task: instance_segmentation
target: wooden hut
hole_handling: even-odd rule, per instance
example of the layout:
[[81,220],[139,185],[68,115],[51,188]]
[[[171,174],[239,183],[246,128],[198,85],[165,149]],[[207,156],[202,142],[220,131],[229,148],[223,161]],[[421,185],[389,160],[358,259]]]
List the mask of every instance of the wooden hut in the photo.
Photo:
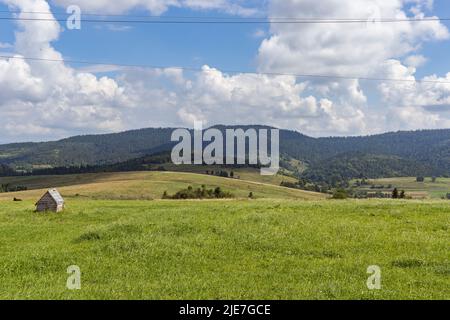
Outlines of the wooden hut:
[[49,189],[36,204],[36,211],[39,212],[51,211],[54,212],[59,212],[63,211],[64,207],[64,200],[60,194],[56,189]]

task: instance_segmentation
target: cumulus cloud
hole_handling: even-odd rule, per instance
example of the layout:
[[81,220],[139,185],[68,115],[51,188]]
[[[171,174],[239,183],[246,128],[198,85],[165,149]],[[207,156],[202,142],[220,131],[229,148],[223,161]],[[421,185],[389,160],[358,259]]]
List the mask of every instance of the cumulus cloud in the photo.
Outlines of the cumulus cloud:
[[[377,23],[376,19],[384,17],[403,19],[408,17],[406,12],[402,10],[407,0],[356,0],[352,1],[324,0],[320,1],[312,0],[272,0],[270,8],[270,17],[277,17],[282,16],[308,19],[313,17],[367,19],[367,23],[313,24],[272,24],[271,29],[272,35],[262,43],[259,53],[260,71],[294,72],[298,73],[370,76],[374,74],[379,63],[391,58],[398,58],[415,51],[426,40],[441,40],[449,38],[449,33],[445,26],[438,22],[420,23],[404,22],[393,25],[392,23]],[[417,10],[413,17],[422,18],[425,14]],[[417,4],[423,4],[429,0],[416,0]],[[373,24],[371,18],[376,18]]]
[[[438,21],[423,23],[403,22],[394,24],[378,22],[382,18],[402,19],[427,17],[424,10],[430,10],[434,1],[426,0],[357,0],[351,1],[329,0],[318,1],[312,0],[272,0],[269,13],[270,17],[323,18],[347,18],[367,20],[367,22],[354,24],[271,24],[271,36],[263,41],[258,53],[259,70],[265,72],[284,72],[307,74],[404,79],[415,80],[416,68],[426,63],[426,58],[417,53],[426,41],[448,40],[449,36],[447,28]],[[437,103],[437,97],[445,95],[449,85],[419,85],[408,83],[385,82],[379,86],[382,101],[371,102],[372,106],[365,106],[365,91],[352,89],[342,91],[343,81],[336,87],[336,81],[321,82],[313,86],[318,94],[327,97],[332,97],[343,115],[347,112],[360,115],[359,119],[367,124],[359,127],[365,131],[353,131],[353,133],[366,133],[404,128],[401,123],[409,123],[408,128],[430,128],[449,124],[434,113],[424,118],[425,111],[421,107],[398,110],[410,98],[416,103]],[[346,119],[336,119],[337,128],[354,130],[354,127],[342,126]],[[398,112],[392,113],[391,109],[395,106]],[[413,95],[420,95],[419,99],[413,99]],[[401,64],[399,60],[405,60],[405,66]],[[381,121],[382,126],[373,126]],[[400,118],[393,121],[392,116]],[[355,98],[361,102],[355,104]],[[418,121],[410,121],[414,117]],[[425,91],[430,89],[433,94]],[[368,91],[373,93],[368,85]],[[418,119],[428,119],[423,122]]]
[[[25,61],[20,57],[27,57],[62,60],[62,55],[52,47],[51,42],[58,40],[61,30],[58,22],[49,22],[43,23],[26,21],[19,21],[14,48],[17,59],[0,60],[0,67],[0,115],[3,127],[7,129],[6,134],[17,134],[18,129],[25,136],[29,137],[32,133],[36,133],[36,137],[43,137],[56,134],[65,135],[70,132],[95,131],[109,131],[123,129],[123,124],[120,118],[120,109],[127,106],[127,98],[123,91],[114,80],[106,77],[98,78],[94,75],[89,73],[78,72],[61,62]],[[3,2],[13,8],[26,12],[38,11],[50,13],[48,2],[41,0],[4,0]]]
[[[313,135],[333,134],[345,132],[360,132],[365,130],[365,116],[363,112],[354,109],[353,105],[365,104],[366,98],[355,80],[348,80],[345,84],[340,82],[335,83],[335,90],[347,98],[340,101],[341,97],[336,97],[336,103],[329,99],[316,97],[306,91],[310,83],[300,82],[293,76],[273,76],[253,74],[241,74],[229,75],[205,65],[201,70],[192,77],[187,77],[179,70],[131,70],[120,77],[119,82],[135,99],[134,104],[138,106],[147,105],[148,107],[135,108],[134,113],[139,115],[137,119],[149,119],[147,125],[164,125],[168,123],[184,126],[192,126],[194,121],[204,121],[206,125],[223,124],[264,124],[287,128],[294,128]],[[146,117],[150,113],[155,116]]]
[[[417,69],[428,60],[419,51],[427,41],[449,39],[449,31],[438,21],[427,23],[402,23],[397,25],[376,23],[376,17],[423,17],[432,4],[431,0],[356,0],[352,1],[332,0],[270,0],[270,17],[287,17],[368,18],[368,22],[361,25],[347,24],[272,24],[268,34],[258,33],[263,38],[257,57],[259,71],[270,72],[318,74],[402,79],[411,81],[386,81],[379,83],[369,83],[356,80],[303,78],[292,76],[273,76],[258,74],[228,74],[206,65],[199,72],[185,72],[177,68],[157,69],[112,67],[103,65],[74,69],[61,62],[26,61],[18,59],[0,60],[0,115],[3,127],[11,139],[42,139],[60,137],[78,133],[111,131],[152,126],[191,126],[194,120],[203,120],[207,124],[264,124],[297,130],[314,136],[374,133],[389,130],[449,127],[450,86],[446,84],[422,82],[415,83]],[[78,3],[87,11],[96,12],[122,13],[135,8],[144,8],[154,14],[161,14],[171,6],[192,8],[198,10],[219,10],[233,14],[248,15],[242,1],[159,0],[77,1],[53,0],[58,5]],[[28,22],[18,22],[13,52],[19,56],[62,60],[64,56],[51,45],[61,37],[61,26],[57,23]],[[48,2],[43,0],[0,0],[10,6],[25,11],[51,12]],[[422,80],[450,81],[450,74],[445,77],[429,76]],[[115,77],[98,77],[99,72],[117,72]]]
[[[387,82],[379,85],[379,91],[384,103],[389,106],[387,113],[388,116],[387,121],[392,127],[396,127],[404,129],[430,128],[446,128],[450,127],[450,119],[448,113],[448,106],[450,103],[450,72],[444,77],[438,77],[434,75],[426,77],[417,82]],[[400,61],[394,60],[387,60],[381,67],[386,77],[407,80],[416,80],[415,74],[416,70],[414,67],[407,67],[402,65]]]
[[428,60],[427,58],[422,55],[418,54],[420,55],[413,55],[409,56],[405,59],[404,64],[409,67],[417,68],[423,66]]

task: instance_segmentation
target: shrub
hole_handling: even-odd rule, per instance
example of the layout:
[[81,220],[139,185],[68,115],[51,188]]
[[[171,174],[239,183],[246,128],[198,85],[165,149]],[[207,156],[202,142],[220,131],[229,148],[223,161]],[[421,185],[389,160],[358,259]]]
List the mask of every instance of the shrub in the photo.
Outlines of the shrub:
[[299,189],[299,185],[296,185],[298,184],[292,182],[282,181],[280,185],[283,187],[285,187],[295,189]]
[[94,241],[101,240],[101,237],[99,233],[97,232],[91,231],[83,234],[76,239],[75,240],[76,243],[88,241]]
[[10,192],[12,192],[25,191],[29,189],[25,186],[12,186],[8,184],[3,184],[1,185],[0,186],[0,193],[5,192],[5,193]]
[[333,199],[341,200],[346,199],[348,198],[348,194],[346,190],[342,189],[337,189],[333,194]]
[[212,189],[206,189],[205,184],[201,188],[195,189],[191,186],[185,189],[178,191],[175,195],[171,196],[165,191],[163,195],[163,199],[183,200],[192,199],[217,199],[234,198],[233,194],[224,191],[219,187]]
[[392,193],[392,198],[394,199],[398,199],[399,197],[399,192],[397,188],[395,188]]

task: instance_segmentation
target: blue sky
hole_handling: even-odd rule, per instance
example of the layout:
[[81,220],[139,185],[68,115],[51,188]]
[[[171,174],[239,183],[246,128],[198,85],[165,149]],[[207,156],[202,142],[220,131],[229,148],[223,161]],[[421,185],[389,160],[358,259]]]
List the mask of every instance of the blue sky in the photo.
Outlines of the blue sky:
[[[261,39],[253,35],[259,29],[251,25],[151,25],[127,25],[131,28],[124,31],[110,31],[107,26],[96,24],[84,25],[80,32],[67,32],[56,46],[60,51],[68,53],[65,55],[79,59],[102,61],[113,61],[121,63],[148,64],[152,65],[171,66],[175,65],[200,67],[205,64],[223,69],[242,70],[255,70],[255,58]],[[186,10],[174,10],[167,15],[184,15],[193,13]],[[118,28],[125,25],[114,24]],[[117,43],[122,44],[118,48]],[[134,48],[128,51],[127,48]]]
[[[438,81],[450,81],[450,21],[416,23],[406,28],[400,24],[382,25],[380,29],[367,29],[366,33],[348,26],[308,26],[256,24],[164,24],[160,25],[105,23],[83,23],[81,30],[67,30],[61,22],[59,29],[48,22],[18,22],[2,20],[0,24],[0,41],[2,54],[54,58],[60,56],[64,59],[172,67],[181,66],[203,69],[199,72],[124,68],[101,72],[94,66],[29,62],[13,65],[11,60],[2,67],[6,75],[16,68],[24,78],[5,83],[0,94],[6,97],[0,110],[5,130],[0,142],[55,139],[75,134],[110,132],[150,126],[190,126],[193,120],[201,120],[208,124],[269,124],[296,130],[315,136],[372,134],[386,131],[449,127],[450,84],[385,83],[351,80],[323,80],[288,77],[271,77],[262,75],[228,74],[223,70],[318,74],[345,76],[418,79],[435,76]],[[370,5],[376,2],[383,19],[402,12],[411,17],[414,13],[450,19],[450,7],[445,0],[435,0],[431,9],[428,0],[395,0],[391,2],[362,0],[350,1],[323,0],[322,4],[309,0],[228,1],[224,0],[202,1],[177,0],[174,7],[169,1],[157,0],[155,6],[147,6],[148,2],[142,0],[139,7],[129,6],[126,1],[119,1],[107,6],[85,0],[71,2],[81,5],[83,12],[135,15],[185,16],[227,18],[246,18],[258,16],[364,18]],[[47,11],[48,2],[43,0],[1,0],[0,10]],[[56,0],[50,3],[50,12],[60,13],[65,11],[66,0]],[[45,115],[52,108],[62,117],[57,123]],[[25,125],[19,120],[25,116],[37,122]],[[14,89],[17,83],[26,83],[26,88]],[[22,44],[15,38],[18,31],[23,38]],[[11,128],[22,128],[19,134]],[[58,78],[67,73],[68,79]]]
[[[448,59],[450,52],[450,41],[439,41],[435,42],[432,42],[423,47],[422,53],[429,58],[428,62],[424,67],[419,70],[419,74],[424,75],[430,74],[434,74],[443,75],[450,70],[450,59]],[[437,16],[441,18],[450,18],[450,5],[447,1],[443,0],[439,0],[434,2],[434,7],[431,14]],[[443,21],[442,23],[449,27],[450,27],[450,21]]]
[[[255,61],[260,43],[265,38],[255,35],[263,30],[267,35],[269,28],[268,24],[212,25],[156,25],[113,23],[107,25],[92,23],[84,23],[82,29],[75,32],[67,31],[62,33],[60,39],[53,44],[67,59],[164,66],[187,66],[200,67],[205,64],[221,69],[251,71],[256,71],[257,65]],[[429,58],[428,62],[417,71],[421,75],[436,74],[442,76],[450,70],[450,41],[436,41],[430,42],[419,51]],[[162,16],[226,17],[232,18],[237,16],[215,11],[202,11],[179,8],[170,8]],[[433,8],[428,14],[443,18],[450,17],[450,5],[444,0],[435,0]],[[14,42],[14,36],[15,24],[9,21],[1,21],[0,36],[1,42]],[[148,11],[135,9],[125,14],[143,16],[149,15]],[[64,7],[52,5],[52,9],[57,13],[64,13]],[[266,15],[266,7],[257,7],[261,12],[260,16]],[[8,6],[0,5],[0,11],[8,10]],[[446,26],[450,27],[450,21],[442,21]]]
[[[205,64],[224,69],[256,71],[255,58],[262,38],[254,35],[260,30],[267,32],[268,24],[251,25],[155,25],[116,23],[105,24],[101,23],[84,23],[81,30],[63,32],[59,40],[53,44],[67,59],[112,62],[120,63],[169,66],[187,66],[200,67]],[[210,11],[202,11],[179,8],[171,8],[161,16],[209,17],[232,18],[237,16],[214,10]],[[14,31],[16,27],[11,21],[1,21],[0,36],[3,42],[14,42]],[[146,16],[150,15],[148,11],[136,9],[126,13],[127,15]],[[63,14],[65,9],[58,6],[52,5],[53,12]],[[0,5],[0,11],[8,10],[8,6]],[[124,17],[109,17],[109,19],[128,19]],[[264,6],[257,9],[264,10]]]

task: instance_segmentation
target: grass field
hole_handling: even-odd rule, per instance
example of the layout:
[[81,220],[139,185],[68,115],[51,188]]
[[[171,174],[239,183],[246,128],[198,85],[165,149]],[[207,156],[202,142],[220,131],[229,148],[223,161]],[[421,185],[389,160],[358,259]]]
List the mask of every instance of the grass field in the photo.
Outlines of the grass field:
[[[419,201],[367,200],[336,201],[327,199],[324,195],[279,187],[280,177],[262,181],[247,181],[195,174],[162,172],[108,173],[106,174],[34,177],[2,178],[2,182],[24,185],[36,190],[0,194],[0,299],[450,299],[450,207],[448,201],[430,200]],[[236,199],[219,201],[182,201],[158,200],[164,191],[175,192],[190,185],[197,186],[202,184],[212,187],[219,186],[236,194]],[[66,210],[60,214],[39,214],[34,212],[34,203],[46,189],[56,185],[66,199]],[[80,266],[82,274],[82,290],[74,291],[66,289],[67,268],[70,264]],[[369,265],[378,265],[382,271],[382,290],[369,290],[366,285]],[[246,199],[250,191],[256,195],[256,200]],[[257,180],[253,173],[248,173],[247,179]],[[13,197],[22,198],[23,202],[12,202]]]
[[[450,263],[449,259],[450,227],[449,204],[439,201],[420,202],[384,201],[299,201],[285,200],[185,201],[127,201],[83,200],[71,199],[64,214],[35,214],[32,201],[17,203],[0,201],[0,299],[274,299],[450,299]],[[69,265],[79,265],[82,273],[82,289],[77,291],[66,290],[66,270]],[[379,265],[382,270],[382,290],[370,291],[366,286],[368,265]]]
[[[407,194],[415,198],[427,198],[440,199],[446,196],[447,193],[450,193],[450,178],[437,178],[436,182],[432,182],[432,178],[426,178],[424,182],[417,182],[415,177],[404,177],[402,178],[390,178],[370,180],[370,183],[379,186],[385,186],[385,188],[381,190],[374,190],[377,191],[391,192],[394,187],[398,188],[400,190],[405,190]],[[365,186],[358,189],[368,191],[375,191]],[[392,188],[386,188],[390,185],[392,185]]]
[[118,200],[140,200],[161,199],[165,190],[172,194],[189,186],[198,187],[205,185],[209,188],[221,187],[226,191],[230,191],[238,198],[247,198],[251,191],[256,198],[308,199],[325,199],[326,195],[299,190],[285,188],[279,186],[282,180],[291,179],[291,178],[277,176],[271,177],[262,177],[256,172],[241,172],[241,179],[229,179],[201,174],[176,172],[142,172],[120,173],[86,174],[55,176],[33,176],[0,178],[2,184],[8,183],[14,186],[20,185],[28,187],[29,191],[14,193],[0,193],[0,200],[11,200],[14,196],[26,200],[38,200],[40,195],[48,188],[57,187],[64,197],[74,198]]

